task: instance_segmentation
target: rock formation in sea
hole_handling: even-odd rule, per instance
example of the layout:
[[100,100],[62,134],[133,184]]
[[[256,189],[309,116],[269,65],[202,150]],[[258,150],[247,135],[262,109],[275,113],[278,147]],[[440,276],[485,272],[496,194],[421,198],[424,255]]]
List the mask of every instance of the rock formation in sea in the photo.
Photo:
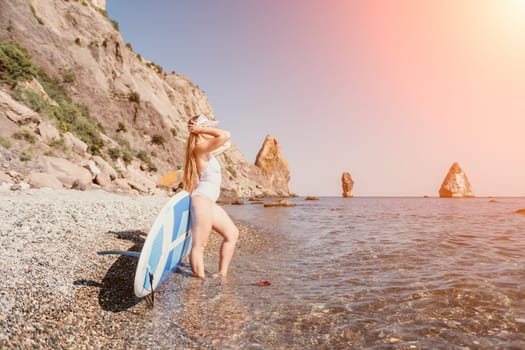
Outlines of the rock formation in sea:
[[342,180],[342,196],[345,198],[353,197],[352,190],[353,190],[354,182],[349,172],[343,172],[341,182]]
[[472,190],[471,185],[465,173],[461,168],[457,162],[454,162],[451,167],[441,185],[439,192],[439,196],[443,198],[453,198],[474,197]]
[[264,203],[264,207],[292,207],[297,205],[294,202],[284,199],[281,200],[273,202]]
[[[148,194],[162,192],[177,185],[164,186],[163,176],[181,171],[184,161],[185,144],[188,134],[186,125],[191,116],[202,113],[214,119],[213,110],[204,92],[187,77],[174,71],[168,73],[160,66],[134,51],[131,43],[126,43],[120,33],[117,22],[109,18],[105,10],[106,0],[65,1],[47,0],[0,0],[0,174],[17,173],[9,178],[13,185],[29,177],[32,186],[58,187],[56,179],[67,189],[76,184],[82,188],[102,188],[106,190]],[[235,145],[218,158],[223,170],[223,193],[233,196],[263,196],[287,192],[287,186],[244,159],[242,154]],[[86,184],[87,175],[77,167],[89,172],[93,183]],[[180,180],[180,175],[169,178]]]
[[290,194],[289,186],[290,176],[290,171],[288,161],[282,156],[279,142],[272,135],[267,135],[262,146],[256,158],[255,165],[261,170],[266,186],[275,190],[277,196],[289,196]]

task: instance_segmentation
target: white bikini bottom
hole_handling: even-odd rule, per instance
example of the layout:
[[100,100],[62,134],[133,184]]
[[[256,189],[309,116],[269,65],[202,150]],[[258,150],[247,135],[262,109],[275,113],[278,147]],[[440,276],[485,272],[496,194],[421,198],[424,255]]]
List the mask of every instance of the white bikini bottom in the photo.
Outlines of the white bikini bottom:
[[203,195],[207,197],[214,203],[216,202],[219,197],[220,193],[220,186],[217,185],[211,182],[201,181],[200,181],[195,188],[192,193],[192,196],[199,195]]

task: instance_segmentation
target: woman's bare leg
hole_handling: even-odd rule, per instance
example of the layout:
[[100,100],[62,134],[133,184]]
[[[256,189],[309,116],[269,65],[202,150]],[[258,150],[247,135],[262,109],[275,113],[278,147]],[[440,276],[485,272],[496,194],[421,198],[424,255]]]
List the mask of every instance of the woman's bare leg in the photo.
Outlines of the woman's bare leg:
[[204,196],[196,195],[191,197],[191,203],[192,245],[189,258],[192,271],[195,277],[205,278],[204,261],[204,251],[207,245],[209,237],[211,232],[213,219],[212,210],[212,203],[210,199]]
[[220,255],[218,276],[226,277],[228,270],[235,248],[239,235],[238,229],[224,209],[213,202],[212,206],[213,208],[213,229],[219,233],[224,238],[220,248]]

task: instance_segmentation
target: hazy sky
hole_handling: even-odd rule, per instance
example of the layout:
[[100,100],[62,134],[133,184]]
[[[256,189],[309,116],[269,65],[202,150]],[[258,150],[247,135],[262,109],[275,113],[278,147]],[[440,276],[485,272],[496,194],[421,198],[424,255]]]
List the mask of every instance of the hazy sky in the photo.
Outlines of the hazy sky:
[[172,71],[186,75],[205,92],[222,127],[231,131],[233,140],[249,162],[253,162],[267,133],[275,136],[281,144],[283,156],[290,162],[292,191],[301,195],[341,195],[341,172],[350,171],[355,182],[354,194],[358,196],[436,195],[450,166],[456,160],[466,173],[476,195],[525,195],[525,1],[519,0],[337,0],[195,0],[173,1],[107,0],[108,16],[118,21],[125,41],[132,44],[134,51]]

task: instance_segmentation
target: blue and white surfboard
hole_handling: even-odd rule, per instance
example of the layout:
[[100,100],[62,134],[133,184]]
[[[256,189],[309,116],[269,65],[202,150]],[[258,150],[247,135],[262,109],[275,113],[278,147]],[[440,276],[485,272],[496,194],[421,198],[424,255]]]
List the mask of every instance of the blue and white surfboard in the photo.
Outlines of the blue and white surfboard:
[[189,253],[191,246],[190,196],[188,192],[182,191],[171,198],[164,206],[159,214],[150,230],[146,239],[140,255],[135,276],[134,286],[134,290],[137,297],[143,297],[149,294],[159,286],[172,273],[176,270],[182,261]]

